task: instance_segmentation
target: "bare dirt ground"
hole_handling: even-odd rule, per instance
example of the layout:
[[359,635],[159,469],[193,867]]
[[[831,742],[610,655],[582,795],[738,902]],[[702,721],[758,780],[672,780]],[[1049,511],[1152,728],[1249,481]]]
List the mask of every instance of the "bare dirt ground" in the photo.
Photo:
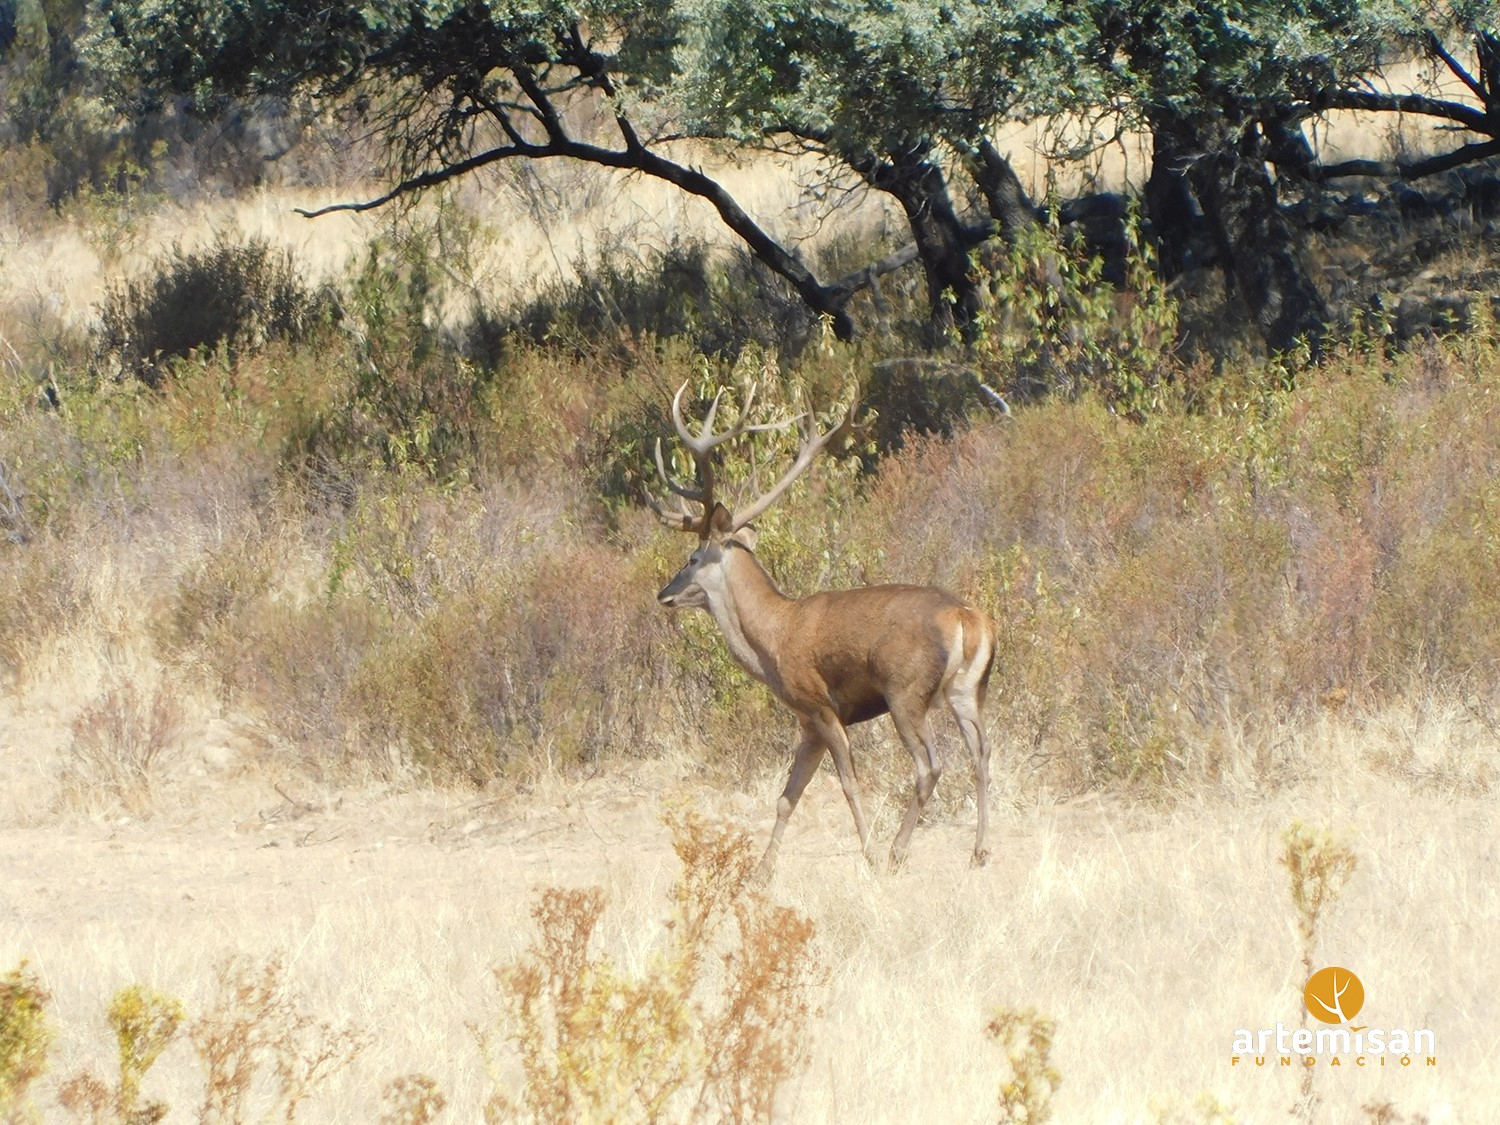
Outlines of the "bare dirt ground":
[[[1317,1121],[1364,1121],[1363,1106],[1384,1102],[1433,1122],[1491,1120],[1500,1103],[1500,1015],[1489,1001],[1500,982],[1492,947],[1500,928],[1500,808],[1453,765],[1495,756],[1455,716],[1414,714],[1300,732],[1295,750],[1320,766],[1290,773],[1287,786],[1152,804],[1105,796],[1068,801],[1028,794],[1014,760],[1000,770],[997,847],[991,867],[971,872],[972,788],[960,769],[947,774],[948,810],[920,829],[905,871],[875,874],[860,859],[839,787],[827,771],[809,789],[787,835],[774,896],[815,919],[819,954],[829,970],[806,1071],[784,1094],[779,1115],[785,1121],[993,1121],[1003,1057],[983,1029],[997,1008],[1033,1008],[1056,1019],[1057,1121],[1284,1121],[1297,1095],[1296,1071],[1231,1063],[1234,1030],[1298,1023],[1302,971],[1285,870],[1278,864],[1283,830],[1297,818],[1336,829],[1352,842],[1360,867],[1321,928],[1318,961],[1354,968],[1365,982],[1369,1025],[1434,1029],[1439,1064],[1319,1070]],[[552,780],[505,800],[368,786],[340,790],[231,763],[212,745],[189,746],[174,761],[174,787],[155,816],[56,805],[59,722],[7,705],[0,724],[0,968],[28,958],[52,994],[58,1043],[38,1103],[46,1121],[63,1119],[53,1099],[58,1080],[111,1058],[102,1010],[115,990],[137,981],[181,997],[191,1014],[212,994],[215,966],[229,954],[285,958],[288,977],[315,1018],[366,1030],[372,1042],[348,1072],[328,1082],[300,1120],[374,1121],[379,1087],[400,1073],[430,1073],[450,1098],[449,1121],[474,1121],[491,1081],[469,1025],[500,1028],[493,970],[525,948],[534,930],[527,911],[542,886],[602,885],[610,899],[599,942],[626,967],[645,964],[656,942],[676,864],[660,814],[664,801],[684,799],[765,839],[780,778],[769,774],[732,793],[705,783],[690,756],[614,766],[587,780]],[[174,1106],[168,1121],[194,1120],[202,1081],[191,1053],[179,1042],[152,1073],[146,1090]],[[881,837],[892,834],[904,793],[870,795]],[[1404,746],[1402,776],[1372,768]]]

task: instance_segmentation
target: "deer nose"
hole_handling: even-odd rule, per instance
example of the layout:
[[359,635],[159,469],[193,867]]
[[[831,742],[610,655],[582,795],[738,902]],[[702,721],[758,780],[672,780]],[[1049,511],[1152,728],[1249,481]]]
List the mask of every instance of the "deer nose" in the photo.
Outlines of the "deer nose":
[[659,591],[657,597],[659,604],[674,608],[678,600],[689,585],[689,581],[681,571]]

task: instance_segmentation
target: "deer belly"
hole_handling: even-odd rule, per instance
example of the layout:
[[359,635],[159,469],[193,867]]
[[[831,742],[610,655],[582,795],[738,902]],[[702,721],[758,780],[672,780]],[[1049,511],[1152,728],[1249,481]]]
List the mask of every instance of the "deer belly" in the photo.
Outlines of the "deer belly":
[[847,698],[836,697],[834,702],[841,721],[846,726],[857,724],[877,717],[886,713],[889,708],[884,695],[877,692],[871,693],[856,693]]

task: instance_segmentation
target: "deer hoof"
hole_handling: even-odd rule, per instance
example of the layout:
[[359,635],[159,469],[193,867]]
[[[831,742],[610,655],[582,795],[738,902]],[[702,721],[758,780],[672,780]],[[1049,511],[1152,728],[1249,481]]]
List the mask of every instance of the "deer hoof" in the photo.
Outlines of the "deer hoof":
[[990,857],[990,853],[988,849],[976,849],[971,858],[971,868],[979,868],[987,865]]

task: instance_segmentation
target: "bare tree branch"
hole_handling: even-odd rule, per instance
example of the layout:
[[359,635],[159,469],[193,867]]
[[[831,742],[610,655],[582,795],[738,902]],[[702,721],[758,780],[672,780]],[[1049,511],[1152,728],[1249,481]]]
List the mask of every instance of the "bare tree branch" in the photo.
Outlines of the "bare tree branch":
[[1481,102],[1487,103],[1489,99],[1484,86],[1461,65],[1451,53],[1447,51],[1434,31],[1428,30],[1428,47],[1431,52],[1442,60],[1452,73],[1462,81]]
[[767,267],[788,281],[812,310],[832,318],[835,334],[845,339],[853,336],[853,322],[845,307],[852,293],[822,284],[803,262],[766,232],[722,185],[704,173],[676,163],[645,147],[617,150],[570,139],[563,133],[544,144],[516,143],[493,148],[469,158],[407,178],[382,195],[369,200],[339,203],[316,209],[296,209],[296,213],[311,219],[339,211],[362,212],[375,209],[403,196],[444,183],[491,164],[513,158],[540,159],[558,157],[572,158],[614,169],[640,172],[670,183],[713,204],[723,221]]
[[1342,90],[1322,93],[1315,100],[1315,110],[1337,109],[1408,113],[1454,121],[1477,133],[1493,137],[1500,129],[1500,125],[1485,111],[1463,103],[1413,93],[1403,94],[1388,93],[1375,90]]
[[1411,181],[1500,155],[1500,139],[1468,144],[1450,152],[1413,161],[1386,161],[1363,159],[1350,160],[1331,165],[1311,165],[1307,171],[1310,178],[1320,182],[1343,177],[1373,177]]
[[910,243],[898,250],[847,275],[827,286],[832,292],[842,295],[847,300],[861,290],[870,286],[881,277],[893,272],[917,260],[919,253],[915,243]]

